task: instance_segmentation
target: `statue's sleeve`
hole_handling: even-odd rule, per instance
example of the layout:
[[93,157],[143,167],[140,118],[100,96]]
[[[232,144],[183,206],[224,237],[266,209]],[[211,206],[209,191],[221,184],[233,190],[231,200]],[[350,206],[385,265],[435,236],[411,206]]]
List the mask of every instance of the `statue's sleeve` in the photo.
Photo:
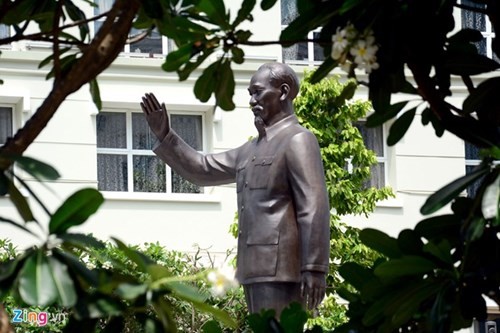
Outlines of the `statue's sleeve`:
[[329,257],[330,231],[329,225],[330,210],[320,149],[316,137],[310,132],[303,132],[295,135],[291,140],[286,155],[289,180],[292,188],[294,203],[299,231],[301,251],[301,271],[311,271],[328,272]]
[[174,130],[171,129],[163,141],[157,142],[153,149],[154,153],[174,170],[184,178],[191,182],[200,186],[210,186],[230,183],[235,182],[236,168],[236,162],[238,154],[238,148],[224,152],[215,154],[204,154],[195,150],[180,138]]

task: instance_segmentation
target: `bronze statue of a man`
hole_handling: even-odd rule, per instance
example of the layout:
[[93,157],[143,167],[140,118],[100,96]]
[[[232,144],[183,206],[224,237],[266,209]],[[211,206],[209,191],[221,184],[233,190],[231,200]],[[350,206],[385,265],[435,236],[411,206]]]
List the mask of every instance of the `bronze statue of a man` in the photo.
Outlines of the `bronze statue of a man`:
[[153,94],[145,94],[141,106],[149,125],[159,140],[153,150],[157,155],[178,173],[191,182],[203,186],[217,185],[236,182],[238,207],[239,229],[236,277],[243,286],[248,309],[253,313],[266,309],[274,309],[278,318],[282,310],[292,302],[298,302],[310,309],[317,307],[324,297],[329,260],[329,205],[320,150],[316,137],[309,131],[300,125],[295,115],[292,101],[298,93],[299,81],[295,73],[288,65],[280,63],[268,63],[261,66],[252,78],[249,87],[251,109],[255,116],[255,123],[259,136],[237,148],[218,154],[202,154],[189,147],[170,127],[165,104],[160,104]]

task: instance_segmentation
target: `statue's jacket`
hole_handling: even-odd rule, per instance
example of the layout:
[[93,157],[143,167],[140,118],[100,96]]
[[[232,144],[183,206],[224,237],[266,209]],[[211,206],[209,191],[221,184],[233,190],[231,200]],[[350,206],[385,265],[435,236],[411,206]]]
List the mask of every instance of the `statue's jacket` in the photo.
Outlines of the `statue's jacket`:
[[236,182],[237,193],[239,230],[237,258],[237,278],[241,284],[276,281],[287,282],[300,282],[302,271],[327,272],[329,260],[329,220],[330,212],[320,151],[316,136],[300,125],[295,115],[291,115],[267,128],[265,136],[251,140],[239,147],[222,153],[204,154],[196,151],[187,144],[171,129],[162,142],[157,143],[153,150],[157,155],[183,177],[192,182],[201,186],[210,186]]

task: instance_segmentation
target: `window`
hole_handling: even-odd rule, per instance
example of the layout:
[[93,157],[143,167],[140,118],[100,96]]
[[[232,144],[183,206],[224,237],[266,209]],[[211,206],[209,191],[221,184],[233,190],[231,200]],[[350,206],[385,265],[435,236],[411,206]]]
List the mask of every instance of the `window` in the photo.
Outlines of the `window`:
[[[308,42],[301,42],[288,47],[282,47],[282,53],[283,61],[288,63],[305,64],[324,61],[324,57],[323,48],[316,43]],[[297,2],[290,0],[281,0],[281,20],[282,30],[286,28],[298,15]],[[309,32],[308,39],[319,39],[319,30],[317,31]]]
[[[169,44],[167,39],[162,37],[156,29],[151,32],[150,35],[141,40],[137,42],[125,45],[124,52],[131,54],[139,54],[144,56],[145,54],[151,56],[155,54],[164,54],[168,53],[169,48]],[[94,7],[94,15],[99,15],[99,14],[109,10],[112,6],[114,0],[96,0],[97,7]],[[94,28],[96,32],[99,30],[102,25],[105,18],[102,18],[94,23]],[[132,28],[130,32],[129,36],[134,36],[140,33],[142,31],[137,29]]]
[[10,37],[10,30],[9,26],[2,24],[0,24],[0,38],[6,38]]
[[[475,167],[479,165],[481,161],[479,152],[479,148],[471,144],[472,143],[465,142],[465,170],[466,174],[471,173]],[[476,194],[479,187],[480,181],[483,179],[479,179],[479,180],[475,182],[467,188],[467,196],[474,197]]]
[[363,138],[366,147],[374,152],[376,155],[378,163],[371,167],[371,179],[366,184],[367,187],[372,187],[381,188],[386,185],[387,159],[383,126],[372,128],[365,127],[366,121],[359,121],[354,124],[358,129]]
[[13,132],[13,115],[12,108],[8,107],[0,107],[0,145],[2,145],[6,143],[7,139],[8,138],[12,136]]
[[[477,30],[481,32],[483,36],[483,40],[477,43],[477,47],[480,54],[485,55],[498,61],[499,59],[492,51],[492,42],[495,36],[490,20],[483,13],[479,13],[469,10],[462,9],[461,18],[462,16],[462,28],[469,28]],[[481,4],[468,0],[463,0],[460,2],[464,5],[475,8],[484,9],[486,8],[486,4]]]
[[[128,111],[126,112],[100,112],[97,116],[96,122],[97,130],[97,153],[98,189],[104,191],[135,192],[178,193],[202,193],[202,188],[187,181],[173,171],[158,158],[154,154],[151,150],[156,140],[155,136],[150,130],[143,113]],[[203,150],[203,114],[171,114],[171,126],[190,146],[199,151]]]

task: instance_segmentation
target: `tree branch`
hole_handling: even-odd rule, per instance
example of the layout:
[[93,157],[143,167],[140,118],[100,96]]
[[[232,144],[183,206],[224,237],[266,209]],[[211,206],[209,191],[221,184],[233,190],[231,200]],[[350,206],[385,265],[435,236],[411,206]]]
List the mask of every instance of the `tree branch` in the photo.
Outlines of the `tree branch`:
[[[58,83],[54,85],[52,90],[37,111],[13,137],[8,139],[4,146],[0,148],[0,152],[16,155],[21,155],[43,130],[67,96],[80,88],[98,75],[110,65],[122,50],[136,14],[141,4],[138,0],[116,0],[101,28],[92,41],[89,46],[66,74],[62,76]],[[0,169],[7,169],[13,162],[3,159],[0,162]]]
[[[85,23],[89,23],[97,20],[108,15],[109,11],[95,16],[89,19],[74,21],[73,23],[65,25],[58,27],[54,30],[45,32],[41,32],[27,35],[19,34],[9,37],[0,39],[0,45],[3,45],[22,40],[40,40],[45,41],[54,42],[53,39],[48,38],[47,35],[51,36],[55,34],[55,30],[62,31],[66,29],[78,26]],[[69,41],[64,41],[64,43],[75,44]]]

